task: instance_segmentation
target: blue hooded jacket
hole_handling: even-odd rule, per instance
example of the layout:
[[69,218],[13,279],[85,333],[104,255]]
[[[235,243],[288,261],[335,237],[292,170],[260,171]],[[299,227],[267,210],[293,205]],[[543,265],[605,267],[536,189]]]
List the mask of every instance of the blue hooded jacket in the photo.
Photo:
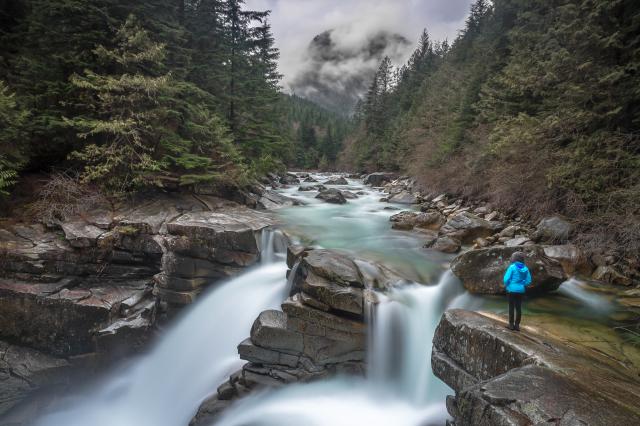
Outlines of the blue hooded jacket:
[[520,262],[514,262],[506,270],[503,280],[507,293],[525,293],[525,289],[532,281],[530,272],[524,263]]

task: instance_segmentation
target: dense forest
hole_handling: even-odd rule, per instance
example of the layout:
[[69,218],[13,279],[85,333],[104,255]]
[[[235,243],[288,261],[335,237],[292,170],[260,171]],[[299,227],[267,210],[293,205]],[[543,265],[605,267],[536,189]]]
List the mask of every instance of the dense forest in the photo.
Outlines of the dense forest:
[[552,212],[560,212],[575,218],[582,226],[582,236],[597,247],[608,243],[626,248],[637,255],[640,249],[640,226],[638,222],[640,197],[640,3],[630,0],[494,0],[479,0],[473,5],[465,27],[451,44],[431,41],[426,31],[407,64],[397,69],[387,60],[383,61],[356,113],[357,131],[350,138],[342,156],[343,167],[364,171],[384,169],[403,171],[420,178],[428,189],[489,200],[499,208],[532,218]]
[[[85,184],[94,184],[111,193],[124,193],[151,185],[168,189],[199,184],[240,185],[257,175],[281,169],[286,165],[317,167],[321,160],[326,168],[339,150],[336,140],[346,133],[346,120],[281,92],[277,67],[278,55],[268,20],[269,12],[246,10],[242,0],[152,0],[137,2],[114,0],[3,0],[0,4],[0,189],[6,195],[22,173],[61,171]],[[304,139],[304,153],[294,148]],[[325,141],[330,148],[320,147]]]

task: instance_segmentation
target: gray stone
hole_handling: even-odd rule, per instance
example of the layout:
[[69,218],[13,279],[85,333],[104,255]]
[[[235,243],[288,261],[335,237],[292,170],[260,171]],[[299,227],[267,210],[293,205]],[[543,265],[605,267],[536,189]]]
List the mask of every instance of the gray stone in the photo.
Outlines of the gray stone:
[[461,246],[460,241],[456,239],[446,235],[438,237],[436,240],[427,241],[426,246],[435,250],[440,251],[446,253],[456,253],[460,250]]
[[541,246],[531,245],[516,247],[504,247],[500,246],[468,251],[460,255],[452,262],[451,267],[455,275],[460,278],[465,288],[472,293],[491,294],[504,294],[503,275],[510,263],[510,256],[516,251],[521,251],[525,253],[527,265],[532,275],[532,284],[526,291],[534,293],[556,290],[566,278],[559,262],[546,256]]
[[335,177],[337,178],[332,178],[324,182],[325,185],[348,185],[348,181],[343,177]]
[[608,356],[576,344],[568,344],[542,332],[536,332],[528,328],[517,334],[505,328],[505,320],[498,320],[483,314],[455,309],[445,312],[434,334],[432,357],[433,372],[456,391],[455,399],[447,400],[447,406],[457,425],[536,425],[549,424],[582,425],[635,424],[640,422],[640,407],[637,403],[640,387],[636,372]]
[[492,235],[496,232],[494,226],[487,221],[469,212],[464,212],[462,213],[456,214],[447,221],[441,229],[441,233],[448,235],[459,240],[463,244],[471,244],[474,239],[488,237]]
[[541,220],[537,226],[534,237],[539,241],[554,243],[563,243],[567,241],[575,228],[573,224],[566,219],[559,216],[552,216]]
[[342,192],[336,189],[328,189],[320,192],[315,198],[322,200],[328,203],[337,204],[345,204],[347,201]]
[[404,204],[417,204],[419,200],[415,195],[407,191],[402,191],[398,193],[389,197],[388,201],[389,203]]
[[380,187],[384,185],[384,184],[393,180],[398,176],[392,173],[384,173],[378,172],[367,175],[364,179],[364,183],[367,185],[370,185],[374,187]]

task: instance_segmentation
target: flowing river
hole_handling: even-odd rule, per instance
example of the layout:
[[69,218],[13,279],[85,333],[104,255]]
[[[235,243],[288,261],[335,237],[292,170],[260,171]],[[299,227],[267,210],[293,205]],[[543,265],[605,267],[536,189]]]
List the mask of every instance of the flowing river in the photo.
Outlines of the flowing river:
[[[364,186],[360,180],[349,180],[349,185],[339,187],[359,193],[359,197],[343,205],[328,204],[314,198],[317,192],[290,188],[281,190],[282,194],[302,200],[307,205],[279,210],[283,230],[306,244],[344,251],[364,259],[381,262],[415,282],[389,292],[370,317],[369,375],[364,379],[338,378],[310,384],[291,385],[277,391],[261,392],[243,399],[228,409],[216,424],[226,426],[255,425],[351,425],[355,424],[412,426],[443,425],[447,417],[444,401],[449,389],[432,374],[430,364],[431,339],[439,318],[447,307],[480,308],[504,312],[504,301],[499,298],[482,298],[468,295],[446,266],[452,257],[423,248],[420,235],[390,230],[389,217],[402,207],[380,202],[381,192]],[[261,262],[238,277],[216,285],[188,309],[160,339],[149,353],[118,369],[101,381],[68,398],[56,412],[39,420],[38,426],[187,426],[202,401],[242,363],[237,354],[237,345],[248,336],[253,321],[263,310],[277,308],[288,294],[283,246],[276,230],[263,233],[263,248]],[[578,283],[570,282],[559,294],[542,303],[533,302],[526,306],[529,311],[544,314],[572,304],[577,308],[597,307],[596,314],[606,309],[607,301],[581,289]],[[572,309],[572,315],[581,321],[580,309]],[[322,182],[328,176],[314,176]]]

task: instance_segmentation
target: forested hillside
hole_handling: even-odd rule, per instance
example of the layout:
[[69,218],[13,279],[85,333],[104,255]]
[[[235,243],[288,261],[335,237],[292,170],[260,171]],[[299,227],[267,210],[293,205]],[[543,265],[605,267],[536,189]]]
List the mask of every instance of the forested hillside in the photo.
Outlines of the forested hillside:
[[336,112],[329,111],[310,101],[295,95],[285,96],[284,103],[284,116],[289,130],[288,139],[293,141],[293,158],[289,159],[289,164],[296,168],[309,169],[320,169],[327,170],[335,166],[338,154],[342,147],[342,142],[352,129],[351,120]]
[[120,193],[151,186],[174,188],[202,183],[225,185],[242,184],[253,176],[280,169],[287,163],[314,168],[321,159],[335,159],[335,146],[326,151],[315,149],[314,154],[298,161],[293,145],[300,130],[312,127],[320,131],[316,137],[332,142],[336,134],[344,131],[340,124],[329,126],[303,113],[302,127],[292,115],[303,109],[300,101],[281,95],[277,67],[279,52],[275,49],[267,12],[246,10],[242,0],[149,0],[138,2],[114,0],[8,0],[0,3],[0,186],[5,195],[22,173],[60,171],[79,178],[81,183],[94,184],[111,193]]
[[407,64],[396,71],[388,61],[383,61],[357,114],[358,128],[342,155],[343,167],[361,170],[391,169],[404,171],[420,178],[429,189],[489,200],[500,208],[529,217],[558,212],[572,216],[582,224],[582,237],[600,247],[609,242],[638,254],[640,239],[639,213],[640,199],[640,3],[630,0],[526,0],[478,0],[473,6],[465,27],[453,44],[433,42],[425,32],[416,51]]

